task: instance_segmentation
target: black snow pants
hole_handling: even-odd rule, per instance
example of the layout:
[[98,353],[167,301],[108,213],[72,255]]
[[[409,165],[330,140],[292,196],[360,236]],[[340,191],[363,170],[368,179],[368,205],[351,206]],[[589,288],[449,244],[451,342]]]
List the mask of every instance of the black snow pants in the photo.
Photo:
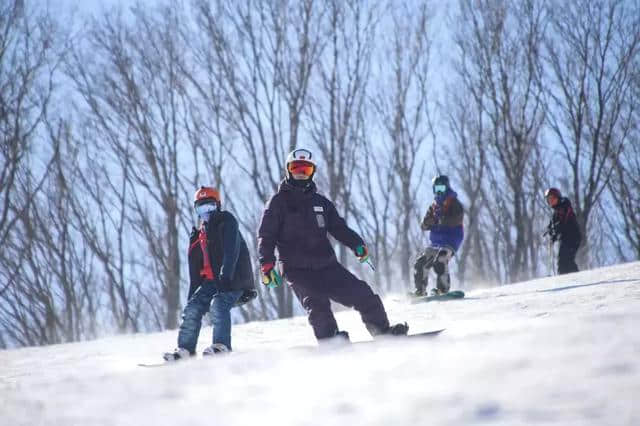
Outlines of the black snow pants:
[[330,299],[345,306],[354,308],[360,313],[362,320],[370,333],[374,335],[386,333],[389,328],[388,318],[380,297],[376,295],[367,283],[359,279],[341,265],[337,264],[319,270],[303,269],[290,269],[285,271],[285,276],[296,296],[308,314],[308,319],[318,340],[335,336],[338,331],[338,327],[330,305]]
[[576,254],[578,249],[577,245],[561,241],[558,252],[558,268],[557,270],[559,275],[576,272],[578,272],[578,267],[575,261]]

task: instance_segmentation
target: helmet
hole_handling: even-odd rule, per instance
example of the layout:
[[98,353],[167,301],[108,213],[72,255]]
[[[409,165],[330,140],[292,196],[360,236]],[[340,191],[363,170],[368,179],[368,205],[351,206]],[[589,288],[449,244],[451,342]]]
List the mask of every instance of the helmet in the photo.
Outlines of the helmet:
[[442,193],[446,192],[446,190],[450,188],[450,185],[448,176],[444,175],[436,175],[432,180],[432,185],[434,194],[438,193]]
[[561,192],[556,188],[552,187],[548,189],[547,189],[544,194],[545,198],[547,198],[550,196],[554,196],[558,198],[560,198],[562,197]]
[[194,194],[194,206],[199,206],[197,205],[205,204],[210,202],[214,202],[219,205],[220,203],[220,195],[218,190],[212,187],[201,186]]
[[294,175],[298,176],[301,175],[307,176],[303,180],[311,180],[316,170],[316,164],[312,154],[309,150],[300,148],[302,149],[296,149],[289,153],[286,160],[286,174],[289,179],[294,179]]

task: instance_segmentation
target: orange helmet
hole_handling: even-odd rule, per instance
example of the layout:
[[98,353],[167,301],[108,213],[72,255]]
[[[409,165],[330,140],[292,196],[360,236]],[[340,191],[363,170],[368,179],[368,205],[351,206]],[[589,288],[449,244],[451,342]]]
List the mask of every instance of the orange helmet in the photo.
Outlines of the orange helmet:
[[213,201],[217,204],[220,204],[220,195],[218,190],[212,187],[201,186],[194,194],[194,206],[205,203]]

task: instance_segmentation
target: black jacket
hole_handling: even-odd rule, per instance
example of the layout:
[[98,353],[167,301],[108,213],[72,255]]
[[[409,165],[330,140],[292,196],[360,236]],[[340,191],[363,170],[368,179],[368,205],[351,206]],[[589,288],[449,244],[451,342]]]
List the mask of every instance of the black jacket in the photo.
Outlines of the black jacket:
[[554,213],[552,218],[548,226],[548,231],[553,241],[560,241],[562,244],[574,247],[579,247],[582,237],[578,222],[570,201],[566,197],[562,197],[553,209]]
[[[232,214],[226,211],[216,211],[211,213],[209,221],[205,223],[205,227],[207,235],[207,246],[212,269],[215,279],[228,282],[231,287],[227,290],[249,290],[255,288],[253,273],[248,248],[238,228],[238,222]],[[203,279],[200,275],[200,271],[203,266],[203,255],[199,244],[191,239],[188,256],[189,261],[190,283],[188,299],[201,284]]]
[[258,231],[258,247],[260,264],[275,262],[274,248],[278,249],[279,259],[282,263],[285,272],[289,269],[321,269],[338,263],[336,256],[327,233],[353,250],[364,243],[362,239],[356,232],[349,228],[344,220],[338,213],[333,203],[316,192],[315,183],[311,182],[304,188],[291,185],[286,180],[281,183],[278,192],[267,202]]

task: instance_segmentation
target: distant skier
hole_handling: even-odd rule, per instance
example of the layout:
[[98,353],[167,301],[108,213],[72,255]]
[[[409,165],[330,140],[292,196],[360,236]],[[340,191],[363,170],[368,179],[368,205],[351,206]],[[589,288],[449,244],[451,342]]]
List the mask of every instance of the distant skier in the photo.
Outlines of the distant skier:
[[323,196],[318,194],[313,179],[316,169],[316,164],[311,152],[305,149],[296,149],[289,154],[286,161],[286,175],[277,192],[266,205],[258,232],[258,248],[264,284],[271,287],[279,286],[282,279],[275,264],[274,248],[277,248],[284,277],[308,314],[309,322],[320,344],[334,337],[348,339],[348,333],[339,330],[331,309],[330,300],[357,309],[367,329],[374,337],[383,334],[402,335],[407,333],[408,327],[405,322],[391,326],[381,300],[372,290],[366,282],[359,279],[339,264],[329,239],[328,234],[351,249],[362,263],[368,260],[368,250],[361,237],[349,227],[338,213],[333,203]]
[[187,304],[184,309],[178,337],[178,347],[175,351],[163,354],[166,361],[174,361],[194,355],[201,326],[202,318],[209,309],[213,325],[213,344],[204,350],[203,355],[211,355],[231,351],[231,327],[230,308],[247,302],[256,296],[253,274],[248,248],[238,229],[238,222],[230,212],[222,211],[219,192],[212,187],[201,187],[194,194],[194,207],[200,220],[200,229],[192,228],[188,253],[190,284]]
[[546,231],[544,235],[548,234],[552,242],[560,241],[558,253],[558,274],[564,274],[574,272],[578,272],[578,267],[575,261],[576,254],[581,242],[582,237],[575,213],[568,198],[562,196],[560,192],[557,188],[549,188],[545,193],[545,197],[548,204],[554,212]]
[[428,277],[429,269],[433,268],[437,275],[437,286],[432,290],[434,294],[444,294],[450,291],[450,278],[448,268],[448,263],[460,246],[464,236],[463,223],[464,209],[457,197],[456,192],[451,189],[448,176],[438,175],[432,179],[432,187],[435,199],[429,208],[421,224],[422,231],[430,231],[429,240],[429,245],[417,259],[414,265],[414,274],[415,296],[425,296],[428,285]]

